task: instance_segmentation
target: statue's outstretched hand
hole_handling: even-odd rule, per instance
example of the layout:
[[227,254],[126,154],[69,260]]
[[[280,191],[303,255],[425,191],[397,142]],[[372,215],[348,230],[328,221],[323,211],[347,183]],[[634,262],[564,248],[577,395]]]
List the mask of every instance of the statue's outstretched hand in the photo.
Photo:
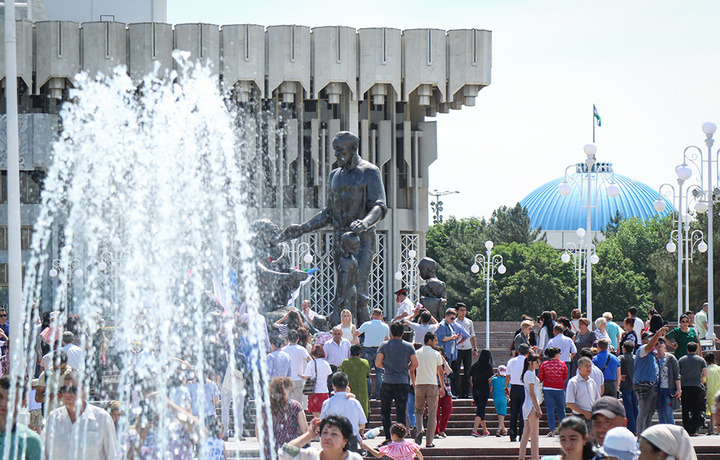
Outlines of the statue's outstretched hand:
[[291,224],[284,229],[281,233],[278,238],[279,241],[285,241],[297,238],[303,234],[302,227],[298,224]]
[[350,229],[354,232],[359,234],[359,233],[363,232],[369,228],[365,221],[361,219],[360,219],[353,221],[350,225]]

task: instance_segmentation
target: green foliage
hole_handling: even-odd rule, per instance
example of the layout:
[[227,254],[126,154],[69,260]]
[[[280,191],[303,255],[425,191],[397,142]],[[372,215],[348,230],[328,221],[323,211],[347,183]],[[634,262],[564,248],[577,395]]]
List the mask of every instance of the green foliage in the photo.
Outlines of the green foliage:
[[531,244],[537,239],[541,232],[541,228],[533,229],[530,228],[530,220],[527,208],[518,203],[514,207],[510,208],[506,206],[502,206],[494,210],[490,219],[487,231],[489,239],[496,244],[514,242],[524,244]]

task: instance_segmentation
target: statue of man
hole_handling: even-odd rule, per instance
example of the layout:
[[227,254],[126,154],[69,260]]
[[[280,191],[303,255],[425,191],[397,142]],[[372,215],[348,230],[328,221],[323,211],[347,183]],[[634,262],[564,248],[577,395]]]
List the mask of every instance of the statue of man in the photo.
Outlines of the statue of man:
[[[337,273],[339,262],[344,253],[341,247],[341,239],[344,232],[352,231],[360,237],[360,246],[355,257],[358,263],[357,294],[357,311],[351,311],[358,324],[369,320],[368,301],[368,280],[376,247],[375,225],[384,218],[387,212],[386,197],[380,170],[373,164],[362,159],[359,154],[359,138],[351,132],[341,131],[335,137],[332,143],[338,167],[330,173],[327,185],[328,190],[326,206],[323,210],[301,225],[295,224],[289,225],[280,236],[280,240],[292,239],[329,225],[333,226],[333,251],[335,272]],[[340,324],[339,311],[333,311],[330,317],[330,324]]]

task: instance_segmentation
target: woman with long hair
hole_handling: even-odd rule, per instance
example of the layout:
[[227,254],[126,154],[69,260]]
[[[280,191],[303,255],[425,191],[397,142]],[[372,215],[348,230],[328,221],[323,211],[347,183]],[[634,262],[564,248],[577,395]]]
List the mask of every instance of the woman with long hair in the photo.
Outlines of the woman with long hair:
[[[272,427],[275,441],[274,445],[275,453],[285,443],[291,441],[307,431],[307,418],[299,402],[289,398],[289,393],[293,386],[292,380],[287,377],[275,377],[270,381],[269,390],[270,409],[272,420]],[[265,448],[265,458],[270,458],[270,443],[266,441]]]
[[314,418],[319,418],[323,402],[329,398],[329,392],[327,384],[328,377],[332,372],[330,365],[325,359],[326,355],[322,345],[314,345],[311,352],[313,360],[306,365],[304,373],[302,376],[305,379],[316,378],[316,383],[314,393],[308,396],[308,411],[313,413]]
[[279,330],[282,337],[286,338],[289,330],[297,330],[302,327],[306,327],[299,312],[295,311],[289,311],[279,320],[272,325]]
[[[479,358],[471,368],[470,372],[473,398],[476,406],[476,414],[471,435],[476,437],[487,436],[490,434],[486,424],[486,407],[490,392],[490,387],[489,380],[493,377],[494,371],[493,369],[494,365],[491,352],[487,349],[483,349],[480,353]],[[482,433],[478,433],[478,426],[482,425]]]
[[531,443],[531,456],[532,460],[539,460],[539,420],[542,415],[540,394],[540,383],[535,371],[539,368],[540,362],[540,356],[531,352],[527,357],[524,363],[523,370],[523,382],[525,390],[525,399],[522,408],[524,423],[523,435],[520,441],[519,460],[524,460],[528,441]]
[[560,352],[559,348],[549,347],[545,349],[545,354],[548,359],[541,364],[538,375],[539,379],[543,384],[543,393],[546,406],[548,420],[550,431],[547,436],[551,437],[555,435],[556,423],[556,414],[557,416],[557,423],[561,423],[565,416],[566,392],[565,382],[568,380],[568,372],[567,365],[560,358]]
[[542,324],[538,336],[538,353],[541,353],[545,348],[548,342],[554,335],[553,329],[554,325],[552,318],[552,313],[548,311],[544,311],[541,316],[540,320]]
[[341,323],[339,326],[341,327],[343,338],[347,339],[353,345],[359,343],[359,337],[355,336],[356,327],[353,323],[352,313],[347,309],[343,309],[341,312]]
[[562,455],[543,457],[543,460],[589,460],[595,457],[595,453],[593,449],[585,422],[580,418],[574,415],[566,418],[559,424],[558,433],[560,440]]

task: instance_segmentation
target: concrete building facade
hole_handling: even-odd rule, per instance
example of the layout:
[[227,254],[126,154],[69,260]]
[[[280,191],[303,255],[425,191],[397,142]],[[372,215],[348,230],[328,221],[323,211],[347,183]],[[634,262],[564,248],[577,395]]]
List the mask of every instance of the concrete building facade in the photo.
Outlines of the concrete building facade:
[[[378,226],[378,252],[371,277],[372,306],[383,306],[388,314],[396,311],[392,290],[411,284],[406,270],[401,281],[392,278],[401,262],[416,264],[424,254],[424,239],[428,218],[428,168],[437,158],[437,131],[434,116],[474,104],[479,90],[490,84],[491,58],[491,32],[477,29],[453,30],[332,27],[238,24],[220,26],[201,23],[172,25],[158,22],[125,23],[114,21],[73,22],[69,20],[17,21],[17,38],[22,183],[27,189],[23,203],[23,223],[29,244],[44,174],[51,161],[52,140],[60,131],[59,109],[74,86],[77,72],[109,75],[116,66],[123,66],[139,85],[143,76],[159,65],[161,72],[178,67],[171,54],[175,48],[190,52],[190,60],[198,60],[211,66],[221,86],[241,112],[244,160],[252,172],[250,221],[265,216],[280,226],[305,221],[325,205],[325,181],[333,167],[332,139],[336,132],[349,129],[361,138],[361,155],[382,170],[390,212]],[[317,232],[289,246],[291,254],[303,267],[302,256],[308,247],[319,270],[306,292],[319,311],[327,312],[334,293],[330,232]],[[6,235],[6,196],[3,192],[0,208],[0,266],[6,268],[7,250],[2,245],[3,227]],[[0,168],[5,168],[4,115],[0,122]],[[7,282],[0,267],[0,304],[5,302]],[[0,84],[5,78],[4,63],[0,59]],[[82,260],[82,265],[89,268],[98,261]],[[413,261],[407,256],[411,249],[419,254]],[[51,19],[51,0],[45,0]],[[23,260],[30,256],[24,245]],[[63,244],[55,238],[55,250]]]

